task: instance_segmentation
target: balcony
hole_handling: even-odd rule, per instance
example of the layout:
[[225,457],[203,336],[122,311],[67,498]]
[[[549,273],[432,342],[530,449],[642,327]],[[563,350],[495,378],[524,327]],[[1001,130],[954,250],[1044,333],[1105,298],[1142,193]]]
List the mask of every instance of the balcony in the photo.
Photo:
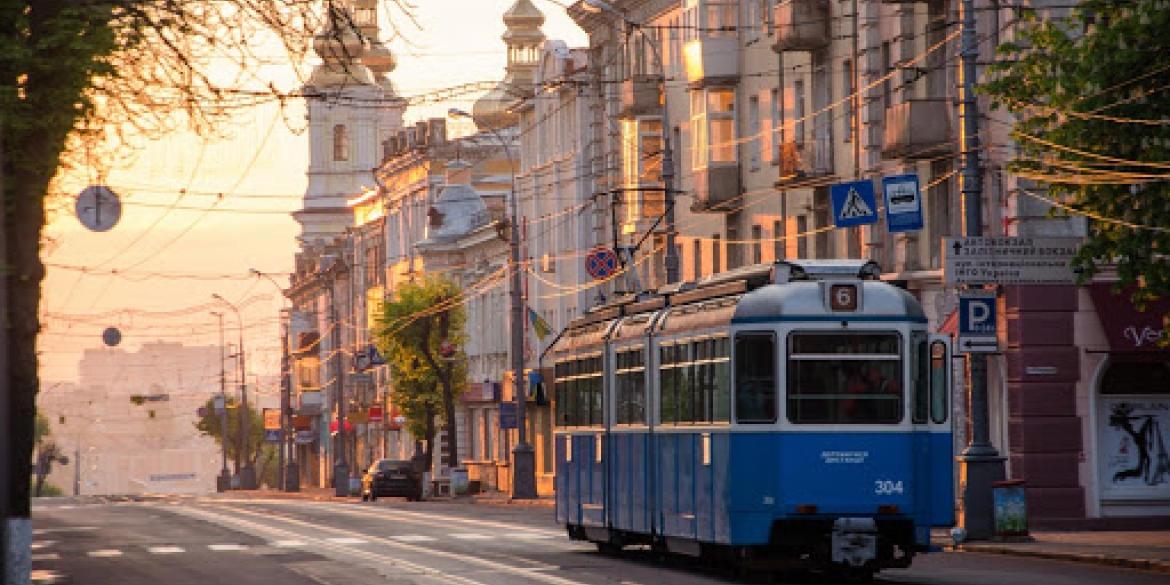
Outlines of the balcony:
[[776,52],[791,51],[814,51],[826,48],[830,43],[829,8],[829,0],[789,0],[774,7],[775,34],[773,48]]
[[732,36],[720,36],[718,37],[706,37],[691,41],[684,46],[683,54],[688,83],[693,87],[702,87],[708,85],[730,85],[738,82],[739,72],[739,54],[738,39]]
[[803,142],[784,142],[779,145],[779,177],[776,186],[794,186],[809,179],[833,175],[832,152],[832,146],[827,139]]
[[735,163],[718,165],[694,170],[694,202],[691,208],[691,212],[727,212],[742,205],[740,198],[741,190],[739,165]]
[[661,113],[662,105],[661,97],[662,75],[634,75],[622,81],[620,94],[621,100],[621,108],[620,115],[625,118],[630,118],[640,115],[653,115]]
[[956,143],[952,120],[955,112],[948,101],[942,98],[912,99],[886,109],[886,124],[882,156],[887,159],[925,159],[956,153]]

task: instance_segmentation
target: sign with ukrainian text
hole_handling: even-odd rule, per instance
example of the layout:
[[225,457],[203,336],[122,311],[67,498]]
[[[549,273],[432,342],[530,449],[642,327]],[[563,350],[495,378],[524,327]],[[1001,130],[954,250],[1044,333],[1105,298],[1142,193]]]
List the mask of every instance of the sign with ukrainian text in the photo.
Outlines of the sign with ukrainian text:
[[1076,284],[1076,275],[1072,268],[1072,260],[1079,248],[1081,239],[1073,237],[944,237],[945,281],[947,285],[982,284],[1011,285],[1061,285]]

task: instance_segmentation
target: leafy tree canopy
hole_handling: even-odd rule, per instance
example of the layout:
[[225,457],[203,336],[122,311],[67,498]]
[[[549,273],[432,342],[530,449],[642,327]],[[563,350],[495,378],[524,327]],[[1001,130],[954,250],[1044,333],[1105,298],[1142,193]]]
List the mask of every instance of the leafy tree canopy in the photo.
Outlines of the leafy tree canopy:
[[1058,211],[1082,214],[1090,218],[1090,239],[1074,262],[1086,280],[1106,266],[1115,266],[1122,285],[1136,284],[1134,299],[1139,303],[1170,295],[1170,181],[1170,33],[1170,2],[1163,0],[1083,0],[1068,18],[1047,18],[1035,12],[1026,12],[1016,39],[999,47],[1000,62],[989,69],[989,80],[981,88],[993,98],[992,108],[1005,107],[1017,116],[1012,133],[1020,151],[1010,170],[1044,185]]
[[462,347],[466,340],[464,329],[466,319],[459,286],[446,277],[431,275],[420,280],[402,284],[384,304],[382,314],[375,327],[376,343],[390,366],[394,388],[393,400],[407,420],[406,428],[416,437],[426,437],[427,414],[446,415],[444,396],[444,377],[450,382],[452,391],[457,394],[464,390],[465,366],[461,360],[446,362],[439,359],[440,345],[445,341]]

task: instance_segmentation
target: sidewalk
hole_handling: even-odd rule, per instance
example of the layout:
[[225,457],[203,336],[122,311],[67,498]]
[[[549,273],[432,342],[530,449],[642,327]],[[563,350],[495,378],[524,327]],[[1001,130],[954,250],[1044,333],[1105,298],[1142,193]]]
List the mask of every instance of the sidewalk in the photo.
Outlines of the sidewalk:
[[[1090,563],[1170,573],[1170,526],[1165,530],[1137,531],[1033,531],[1025,541],[998,542],[994,541],[970,542],[955,546],[947,529],[935,529],[932,533],[932,544],[947,552],[967,552],[1000,554]],[[555,506],[552,497],[546,496],[531,500],[513,500],[504,492],[490,492],[464,497],[441,497],[428,500],[438,502],[460,502],[493,505],[506,505]],[[312,500],[361,502],[357,497],[336,497],[332,488],[302,488],[301,492],[290,493],[274,491],[227,492],[226,496],[299,498]]]

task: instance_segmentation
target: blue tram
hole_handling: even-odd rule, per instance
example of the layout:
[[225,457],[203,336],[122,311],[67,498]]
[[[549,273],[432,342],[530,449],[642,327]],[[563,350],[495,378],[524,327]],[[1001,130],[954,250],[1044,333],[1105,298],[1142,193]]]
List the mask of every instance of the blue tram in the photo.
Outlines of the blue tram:
[[882,281],[873,262],[816,260],[752,266],[604,305],[573,321],[552,350],[555,362],[556,517],[573,539],[594,541],[603,551],[644,544],[663,551],[720,559],[751,568],[839,570],[867,576],[883,568],[908,566],[916,553],[928,549],[930,527],[954,524],[954,501],[949,340],[930,335],[920,303],[906,291]]

